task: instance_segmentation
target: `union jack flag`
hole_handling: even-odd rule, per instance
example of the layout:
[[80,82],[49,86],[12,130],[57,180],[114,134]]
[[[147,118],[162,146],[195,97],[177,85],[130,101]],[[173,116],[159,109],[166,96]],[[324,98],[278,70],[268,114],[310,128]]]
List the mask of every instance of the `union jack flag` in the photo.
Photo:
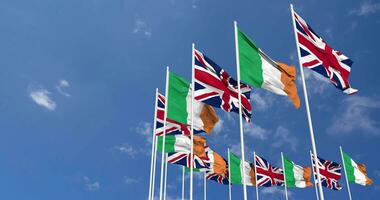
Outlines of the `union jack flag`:
[[[201,156],[193,155],[193,158],[194,162],[191,162],[191,153],[182,151],[184,152],[182,152],[168,153],[168,157],[167,161],[168,163],[181,165],[189,168],[191,167],[191,163],[193,163],[193,168],[199,169],[202,171],[204,171],[210,169],[210,160],[206,153],[206,155],[205,156]],[[209,151],[210,150],[209,147],[206,147],[206,152]]]
[[296,31],[295,29],[299,49],[301,58],[300,59],[301,65],[304,67],[309,68],[318,73],[330,79],[330,81],[333,85],[347,94],[352,94],[357,92],[358,90],[351,88],[349,81],[349,76],[353,62],[353,61],[339,51],[332,49],[321,37],[316,34],[313,30],[297,13],[293,12],[295,21]]
[[212,180],[220,184],[227,185],[229,184],[229,177],[228,173],[222,174],[218,174],[213,171],[214,170],[208,170],[210,171],[206,171],[206,176],[207,180]]
[[284,178],[283,169],[276,167],[273,166],[269,163],[263,158],[257,155],[255,155],[255,164],[257,180],[257,186],[271,187],[272,186],[284,186]]
[[[317,157],[318,162],[318,166],[320,174],[322,186],[335,190],[341,190],[343,186],[340,186],[338,181],[341,177],[341,165],[335,162],[327,160],[325,160],[319,157]],[[319,180],[317,178],[315,163],[314,159],[314,155],[312,155],[313,168],[315,176],[315,180]]]
[[[220,108],[228,112],[234,112],[239,113],[238,86],[237,81],[232,78],[225,70],[221,68],[215,63],[213,61],[197,50],[194,50],[195,60],[195,99],[204,103],[211,105],[211,106]],[[242,115],[249,123],[251,116],[251,112],[252,108],[250,102],[250,95],[251,87],[245,84],[240,84],[241,88],[241,95]]]
[[[156,136],[162,136],[164,131],[164,127],[163,126],[164,122],[165,106],[165,96],[161,94],[158,94],[157,103],[157,107],[156,128],[156,133],[155,131]],[[166,121],[166,135],[173,135],[180,134],[189,135],[191,134],[191,130],[190,126],[175,121],[171,119],[167,118]],[[194,129],[194,134],[201,133],[202,131]]]

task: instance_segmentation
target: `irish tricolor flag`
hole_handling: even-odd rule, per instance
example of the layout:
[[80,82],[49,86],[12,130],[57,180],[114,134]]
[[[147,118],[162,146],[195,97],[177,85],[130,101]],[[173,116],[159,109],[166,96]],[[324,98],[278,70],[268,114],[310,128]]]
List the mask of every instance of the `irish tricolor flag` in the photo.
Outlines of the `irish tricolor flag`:
[[[190,125],[191,123],[191,102],[192,98],[191,95],[191,84],[183,78],[175,74],[170,72],[169,75],[168,91],[167,104],[167,118],[171,119],[180,123]],[[210,133],[215,125],[219,120],[214,110],[211,106],[205,104],[194,100],[194,130],[204,131]]]
[[[169,153],[181,152],[185,152],[190,153],[191,151],[191,140],[190,136],[178,134],[179,135],[166,135],[165,140],[165,148],[164,152]],[[205,138],[194,134],[193,139],[193,151],[195,155],[201,156],[205,156],[206,154],[205,150],[206,148],[206,142]],[[158,144],[157,148],[161,153],[163,146],[162,148],[163,142],[163,136],[159,136],[158,138],[157,136],[157,144]]]
[[342,151],[341,151],[343,159],[344,166],[345,172],[346,170],[346,175],[349,182],[353,182],[364,186],[369,185],[370,185],[374,182],[369,178],[368,177],[366,172],[366,168],[364,164],[357,164],[349,155]]
[[304,187],[312,186],[312,184],[310,180],[311,176],[311,168],[309,167],[304,167],[297,165],[292,161],[287,158],[288,157],[283,156],[284,172],[285,176],[286,186],[289,187],[306,188]]
[[[229,157],[230,161],[229,166],[231,183],[234,184],[243,184],[243,179],[245,179],[245,181],[246,185],[250,186],[254,186],[256,182],[255,180],[256,180],[254,171],[254,167],[251,167],[250,163],[246,162],[248,161],[243,161],[238,157],[232,153],[229,153]],[[243,166],[245,169],[245,174],[243,174]]]
[[299,108],[300,103],[295,82],[296,78],[296,70],[294,66],[289,66],[285,64],[275,62],[255,45],[253,41],[249,39],[249,37],[239,30],[236,30],[239,56],[240,72],[241,81],[246,83],[254,87],[259,88],[263,88],[267,90],[276,94],[281,95],[288,96],[291,100],[296,108]]

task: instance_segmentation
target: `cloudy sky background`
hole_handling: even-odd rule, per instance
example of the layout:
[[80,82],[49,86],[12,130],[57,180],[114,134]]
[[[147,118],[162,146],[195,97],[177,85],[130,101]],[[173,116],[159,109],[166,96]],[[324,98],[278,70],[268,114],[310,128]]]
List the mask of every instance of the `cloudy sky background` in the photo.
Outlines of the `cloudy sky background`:
[[[57,1],[35,0],[1,0],[0,5],[0,67],[0,198],[24,200],[37,199],[92,199],[145,199],[148,192],[150,153],[155,88],[164,89],[165,66],[170,65],[173,71],[190,79],[191,61],[191,43],[236,77],[233,32],[233,21],[237,20],[240,28],[252,38],[273,59],[294,65],[298,64],[288,1],[233,1],[229,2],[196,0],[141,0],[137,1],[121,0],[75,0]],[[305,70],[318,150],[320,157],[340,162],[339,145],[356,160],[366,163],[369,175],[375,182],[373,186],[365,187],[351,184],[353,198],[374,199],[380,195],[380,161],[377,153],[380,136],[380,101],[378,86],[380,82],[376,75],[380,72],[377,59],[380,29],[380,1],[292,1],[297,12],[334,48],[340,50],[354,61],[350,78],[352,86],[361,90],[356,95],[346,96],[316,74]],[[273,164],[280,165],[280,151],[300,165],[309,165],[310,142],[303,97],[300,110],[295,110],[286,97],[280,97],[258,89],[252,93],[253,119],[251,124],[245,124],[246,157],[252,160],[254,150]],[[223,156],[227,156],[227,147],[239,154],[238,115],[217,110],[221,121],[212,135],[207,137],[209,145]],[[180,195],[180,167],[169,165],[168,190],[168,199],[178,199]],[[228,187],[208,182],[208,199],[228,199]],[[260,195],[265,199],[283,199],[283,187],[260,188]],[[291,199],[311,199],[314,195],[314,188],[290,190]],[[343,178],[344,189],[340,192],[324,190],[327,199],[348,199]],[[196,199],[201,199],[203,195],[201,175],[197,175],[195,183]],[[241,199],[242,187],[233,186],[234,199]],[[249,198],[254,199],[254,188],[249,188]],[[304,97],[298,79],[299,96]]]

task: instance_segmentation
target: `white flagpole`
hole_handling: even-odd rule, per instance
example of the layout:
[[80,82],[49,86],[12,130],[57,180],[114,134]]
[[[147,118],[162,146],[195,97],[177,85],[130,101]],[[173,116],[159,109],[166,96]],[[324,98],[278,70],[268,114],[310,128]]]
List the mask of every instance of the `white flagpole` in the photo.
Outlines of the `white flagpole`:
[[168,161],[168,153],[166,153],[165,158],[165,171],[164,186],[164,192],[163,199],[166,200],[167,194],[166,196],[167,182],[167,170],[168,164],[167,159]]
[[255,177],[256,191],[256,200],[259,200],[259,191],[258,189],[259,185],[258,187],[257,177],[256,162],[256,154],[254,150],[254,165]]
[[286,174],[285,170],[284,161],[283,152],[281,152],[282,166],[283,167],[284,179],[285,192],[285,196],[286,200],[288,200],[287,183],[286,185]]
[[204,172],[204,200],[207,200],[207,192],[206,179],[206,172]]
[[345,174],[346,183],[349,197],[350,200],[352,200],[352,198],[350,188],[348,179],[346,170],[345,165],[345,163],[343,155],[342,147],[340,145],[340,149],[341,157],[342,161]]
[[[240,129],[240,133],[241,153],[243,162],[245,162],[244,140],[242,112],[241,99],[241,95],[240,76],[240,66],[239,57],[238,40],[237,23],[238,22],[234,21],[234,22],[235,43],[236,61],[237,75],[238,93],[239,107],[239,115]],[[243,192],[244,200],[247,200],[247,190],[246,185],[245,178],[243,178]],[[245,168],[244,166],[242,170],[244,175],[245,175]]]
[[[152,185],[152,187],[151,200],[155,199],[154,198],[155,189],[155,185],[156,169],[157,153],[157,137],[155,137],[154,144],[155,142],[154,154],[153,169]],[[155,130],[156,128],[156,121],[155,123]]]
[[231,172],[230,168],[231,170],[230,155],[230,151],[228,147],[228,165],[229,179],[229,200],[232,200],[232,196],[231,185]]
[[310,151],[311,166],[311,169],[313,174],[314,186],[316,194],[316,199],[319,200],[319,197],[318,192],[317,183],[315,179],[315,176],[313,163],[312,152]]
[[194,84],[195,86],[194,81],[195,76],[194,71],[195,60],[194,55],[195,45],[196,44],[192,43],[192,71],[191,90],[191,145],[190,164],[191,162],[190,169],[190,200],[193,200],[193,167],[194,163],[193,148],[193,142],[194,136],[193,138],[194,128]]
[[152,137],[152,142],[151,159],[150,173],[149,186],[149,195],[148,199],[152,200],[152,193],[154,185],[153,180],[153,176],[156,174],[153,174],[153,167],[155,160],[154,162],[155,152],[155,136],[156,124],[157,108],[158,90],[158,88],[156,88],[155,97],[155,106],[153,126]]
[[161,166],[160,185],[160,191],[159,200],[163,200],[163,189],[164,171],[165,157],[165,145],[166,131],[166,127],[167,109],[168,102],[169,100],[168,95],[169,77],[169,66],[167,66],[166,73],[166,77],[165,96],[166,100],[165,104],[165,108],[163,130],[163,138],[162,145]]
[[182,200],[184,200],[184,196],[185,190],[184,186],[185,184],[185,166],[183,166],[182,169]]
[[[303,69],[301,65],[300,57],[300,51],[298,45],[298,38],[296,34],[296,27],[295,23],[293,6],[294,5],[290,4],[291,9],[292,19],[294,34],[296,42],[296,46],[298,55],[300,72],[301,72],[301,79],[303,84],[303,88],[305,103],[307,115],[311,141],[312,145],[312,149],[314,156],[315,163],[317,164],[317,156],[318,156],[315,142],[313,128],[310,110],[309,105],[307,90],[305,80]],[[324,200],[323,190],[321,184],[318,184],[319,191],[321,200]],[[320,168],[316,167],[317,177],[318,182],[320,183],[321,181],[319,169]]]

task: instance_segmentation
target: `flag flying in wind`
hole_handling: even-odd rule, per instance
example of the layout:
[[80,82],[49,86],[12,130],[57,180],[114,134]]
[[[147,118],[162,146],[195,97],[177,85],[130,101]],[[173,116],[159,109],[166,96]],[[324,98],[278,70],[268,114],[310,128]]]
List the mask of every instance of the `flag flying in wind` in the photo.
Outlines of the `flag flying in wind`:
[[208,155],[210,162],[210,168],[206,170],[206,177],[208,180],[212,180],[217,182],[221,184],[225,184],[225,185],[229,183],[229,180],[227,162],[224,158],[214,151],[210,150],[209,152],[208,150]]
[[[231,183],[234,184],[243,184],[243,178],[245,181],[246,185],[250,186],[254,186],[256,185],[254,168],[253,165],[246,161],[242,161],[239,157],[230,152],[229,157],[230,155],[230,161],[229,165],[230,169],[230,175]],[[243,166],[245,169],[245,174],[243,174]]]
[[[190,125],[191,123],[191,103],[192,99],[191,92],[191,84],[183,78],[171,72],[170,71],[169,76],[167,104],[167,118],[175,121],[180,123]],[[210,106],[198,101],[194,101],[194,130],[202,130],[210,134],[215,125],[219,120],[213,108]]]
[[[318,162],[318,166],[320,174],[322,186],[335,190],[341,190],[342,188],[338,182],[341,177],[341,165],[335,162],[327,160],[325,160],[319,157],[317,157]],[[313,168],[315,176],[315,180],[318,180],[317,177],[316,167],[315,166],[314,155],[312,155]]]
[[313,185],[311,182],[311,168],[309,167],[304,167],[297,165],[286,157],[285,156],[283,157],[284,163],[284,170],[286,185],[287,187],[291,187],[304,188],[309,187]]
[[344,152],[341,153],[343,153],[344,165],[346,172],[348,180],[348,181],[359,184],[365,186],[370,185],[374,182],[367,176],[366,169],[366,168],[364,164],[357,164],[349,155]]
[[[195,62],[194,70],[195,76],[195,99],[202,102],[212,106],[220,108],[227,112],[234,112],[239,113],[238,86],[237,81],[232,78],[227,72],[198,50],[194,50]],[[250,121],[252,108],[250,102],[250,95],[251,87],[245,84],[240,84],[241,90],[242,112],[242,116],[247,120],[245,121]]]
[[240,68],[240,76],[242,81],[254,87],[258,88],[262,88],[274,93],[280,95],[288,96],[293,103],[296,109],[300,107],[300,101],[298,96],[297,89],[295,82],[296,78],[296,70],[294,66],[289,66],[285,64],[275,62],[260,49],[256,46],[254,42],[245,34],[239,30],[237,30],[238,34],[238,45]]
[[293,12],[294,16],[296,30],[295,30],[298,43],[297,46],[299,47],[300,55],[300,62],[303,67],[309,68],[318,73],[330,79],[331,83],[342,91],[347,94],[352,94],[357,92],[358,90],[351,88],[349,81],[349,77],[353,61],[339,51],[332,49],[320,36],[316,34],[310,26],[295,12]]
[[272,165],[263,158],[257,155],[255,155],[255,162],[257,174],[257,185],[260,186],[268,187],[275,186],[283,186],[284,184],[284,177],[283,170],[280,168],[272,166]]

